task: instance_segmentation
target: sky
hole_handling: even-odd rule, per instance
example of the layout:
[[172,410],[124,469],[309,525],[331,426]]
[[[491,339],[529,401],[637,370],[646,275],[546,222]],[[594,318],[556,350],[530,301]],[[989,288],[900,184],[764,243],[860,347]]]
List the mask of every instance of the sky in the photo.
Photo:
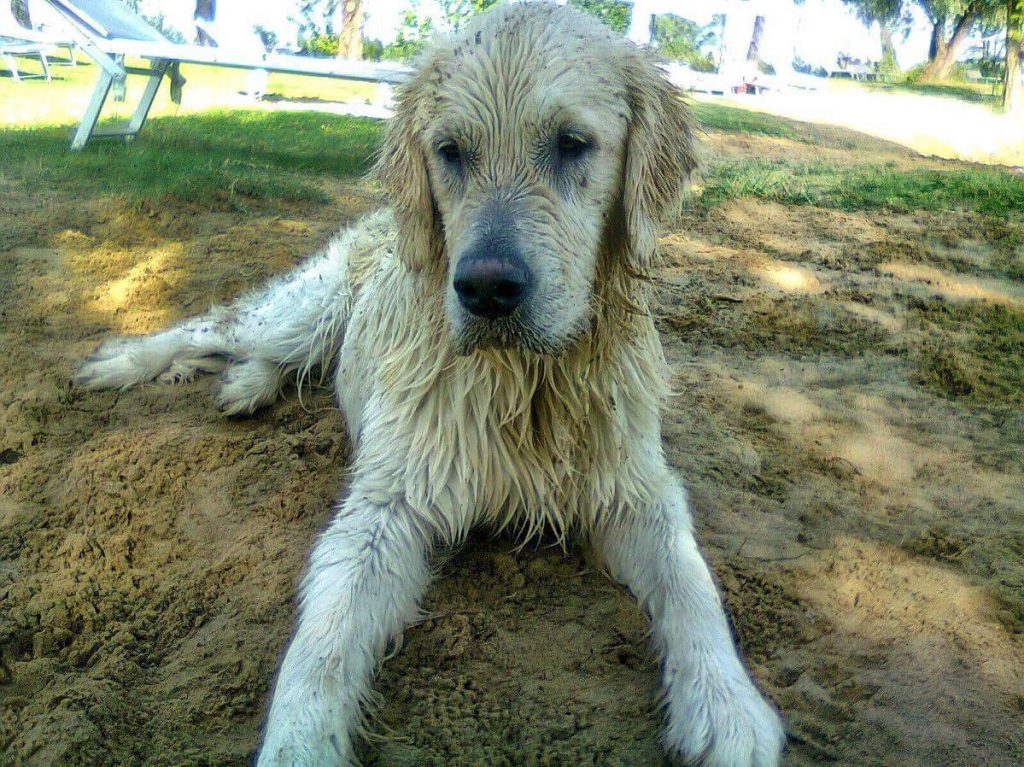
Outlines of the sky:
[[[744,49],[749,42],[755,14],[767,17],[761,51],[763,60],[776,65],[788,63],[795,52],[808,64],[834,66],[837,52],[842,51],[856,58],[877,60],[880,56],[877,30],[869,30],[854,17],[840,0],[808,0],[799,7],[789,0],[638,0],[644,9],[657,13],[672,12],[705,24],[714,13],[728,13],[725,36],[728,45]],[[250,0],[217,0],[217,38],[225,48],[233,41],[240,46],[253,46],[252,26],[259,24],[277,32],[282,42],[291,42],[295,36],[295,26],[288,19],[296,14],[298,0],[277,0],[261,3]],[[390,42],[399,26],[402,12],[410,6],[409,0],[363,0],[367,17],[363,33],[366,38]],[[142,11],[150,16],[163,15],[169,25],[182,31],[187,40],[193,39],[192,0],[141,0]],[[927,58],[928,28],[921,14],[908,40],[897,42],[900,65],[906,68]],[[420,8],[436,8],[436,0],[421,0]],[[32,0],[32,8],[45,5],[41,0]]]

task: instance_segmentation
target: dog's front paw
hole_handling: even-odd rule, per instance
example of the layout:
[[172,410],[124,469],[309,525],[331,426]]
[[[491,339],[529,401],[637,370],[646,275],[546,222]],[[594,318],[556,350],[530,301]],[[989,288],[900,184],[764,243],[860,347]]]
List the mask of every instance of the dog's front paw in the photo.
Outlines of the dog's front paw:
[[250,414],[261,408],[272,404],[281,392],[282,370],[272,363],[255,359],[249,359],[230,364],[221,377],[220,388],[216,397],[217,405],[225,415]]
[[88,389],[123,389],[152,379],[161,372],[165,366],[153,366],[147,356],[144,346],[147,340],[143,338],[112,338],[105,341],[86,359],[73,376],[73,385]]
[[741,679],[726,681],[691,680],[672,684],[669,705],[669,721],[664,735],[665,743],[672,757],[684,765],[699,765],[703,767],[774,767],[780,763],[782,750],[785,744],[785,734],[780,717],[745,676]]
[[273,713],[255,767],[353,767],[357,765],[350,736],[337,730],[335,721],[328,727],[322,712],[309,710],[316,707],[309,702],[303,707],[284,717],[276,717]]

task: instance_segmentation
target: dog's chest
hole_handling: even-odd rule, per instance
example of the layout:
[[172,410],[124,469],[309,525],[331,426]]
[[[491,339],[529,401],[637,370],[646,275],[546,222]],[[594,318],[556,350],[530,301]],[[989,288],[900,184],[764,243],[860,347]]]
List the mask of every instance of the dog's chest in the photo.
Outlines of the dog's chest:
[[376,499],[400,499],[456,537],[477,521],[535,530],[545,526],[564,532],[585,514],[596,515],[622,498],[647,495],[646,463],[660,452],[658,413],[662,393],[657,338],[651,325],[643,344],[598,344],[584,338],[574,351],[556,358],[511,351],[479,352],[465,357],[455,355],[447,342],[443,314],[431,302],[420,302],[400,279],[372,293],[390,297],[388,301],[360,301],[340,355],[336,381],[338,397],[356,446],[354,476]]
[[466,513],[481,521],[530,527],[549,525],[558,530],[573,524],[584,490],[583,486],[598,457],[594,452],[607,428],[607,416],[597,404],[593,391],[586,387],[558,390],[559,383],[549,379],[551,371],[524,369],[500,370],[467,366],[467,370],[456,370],[427,395],[414,412],[415,432],[411,455],[435,455],[429,471],[414,475],[414,484],[422,483],[433,503],[458,516],[462,505]]
[[374,491],[400,496],[420,513],[439,519],[454,537],[478,522],[536,531],[546,526],[562,533],[575,524],[582,509],[595,510],[609,490],[593,477],[614,478],[624,438],[617,424],[618,406],[613,398],[581,377],[540,360],[525,364],[513,356],[502,359],[452,358],[430,369],[383,370],[365,412],[356,458],[356,474],[379,484]]

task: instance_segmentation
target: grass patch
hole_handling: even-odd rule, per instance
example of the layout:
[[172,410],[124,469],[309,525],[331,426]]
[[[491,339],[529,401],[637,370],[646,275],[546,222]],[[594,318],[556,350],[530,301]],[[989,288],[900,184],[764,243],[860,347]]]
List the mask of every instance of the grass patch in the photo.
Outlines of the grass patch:
[[[268,112],[260,110],[207,111],[152,119],[138,141],[128,144],[97,141],[78,154],[68,150],[69,126],[54,127],[52,122],[79,118],[84,104],[95,66],[55,68],[61,82],[0,83],[0,97],[13,113],[43,104],[49,105],[31,129],[9,129],[0,134],[0,179],[39,188],[62,186],[80,194],[121,194],[133,199],[158,199],[166,194],[190,202],[211,198],[236,202],[261,198],[313,201],[324,200],[323,179],[365,173],[382,135],[380,122],[313,112]],[[971,210],[1015,219],[1024,208],[1024,178],[993,168],[963,166],[900,171],[891,164],[840,165],[818,161],[771,161],[754,158],[712,160],[698,206],[713,207],[731,199],[751,197],[787,204],[812,205],[845,210]],[[720,104],[701,101],[693,106],[698,118],[708,128],[740,134],[753,134],[813,145],[827,145],[857,140],[853,134]],[[206,94],[213,103],[241,82],[245,74],[213,68],[186,68],[186,94]],[[328,88],[336,97],[357,95],[350,84],[281,76],[277,87],[289,98],[303,98]],[[154,110],[169,109],[164,88]],[[141,88],[141,78],[132,78],[128,102],[134,102],[133,88]]]
[[939,96],[967,102],[983,104],[994,107],[1000,103],[1001,86],[994,90],[992,84],[961,82],[935,83],[919,83],[910,81],[894,82],[878,82],[869,81],[856,83],[858,86],[870,90],[886,92],[904,92],[932,96]]
[[690,105],[702,128],[733,133],[747,133],[810,143],[810,125],[762,113],[750,111],[711,102],[694,102]]
[[1001,216],[1018,215],[1024,208],[1024,179],[999,169],[968,166],[944,169],[897,170],[890,166],[869,164],[844,166],[815,162],[771,162],[753,159],[716,161],[709,166],[700,201],[704,207],[714,207],[731,199],[751,197],[787,204],[812,205],[849,211],[880,209],[899,211],[922,210],[968,210]]
[[843,150],[877,148],[881,140],[866,136],[849,129],[835,126],[810,123],[714,102],[699,101],[689,103],[701,129],[727,133],[757,135],[811,145]]
[[946,397],[1018,405],[1024,402],[1024,312],[1008,307],[978,303],[952,305],[939,299],[913,301],[910,307],[912,313],[925,328],[929,338],[917,354],[915,376],[916,382]]
[[202,202],[211,199],[238,203],[247,199],[278,199],[298,201],[325,202],[324,179],[360,174],[368,170],[382,133],[379,121],[309,112],[223,111],[184,116],[153,119],[139,139],[129,143],[107,140],[94,142],[78,153],[69,149],[68,128],[53,128],[0,132],[1,178],[34,188],[56,187],[87,195],[120,195],[134,201],[155,201],[168,196],[187,202]]

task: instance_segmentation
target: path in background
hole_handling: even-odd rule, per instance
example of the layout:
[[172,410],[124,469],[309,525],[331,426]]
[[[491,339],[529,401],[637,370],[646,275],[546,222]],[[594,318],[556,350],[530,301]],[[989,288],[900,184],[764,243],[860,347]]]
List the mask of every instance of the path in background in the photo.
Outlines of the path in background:
[[1019,115],[997,114],[984,105],[968,103],[954,98],[903,93],[886,93],[848,86],[830,87],[815,92],[794,90],[763,93],[757,96],[708,97],[697,94],[697,98],[715,100],[744,108],[808,122],[841,126],[900,144],[928,156],[1018,167],[1024,166],[1024,119]]

